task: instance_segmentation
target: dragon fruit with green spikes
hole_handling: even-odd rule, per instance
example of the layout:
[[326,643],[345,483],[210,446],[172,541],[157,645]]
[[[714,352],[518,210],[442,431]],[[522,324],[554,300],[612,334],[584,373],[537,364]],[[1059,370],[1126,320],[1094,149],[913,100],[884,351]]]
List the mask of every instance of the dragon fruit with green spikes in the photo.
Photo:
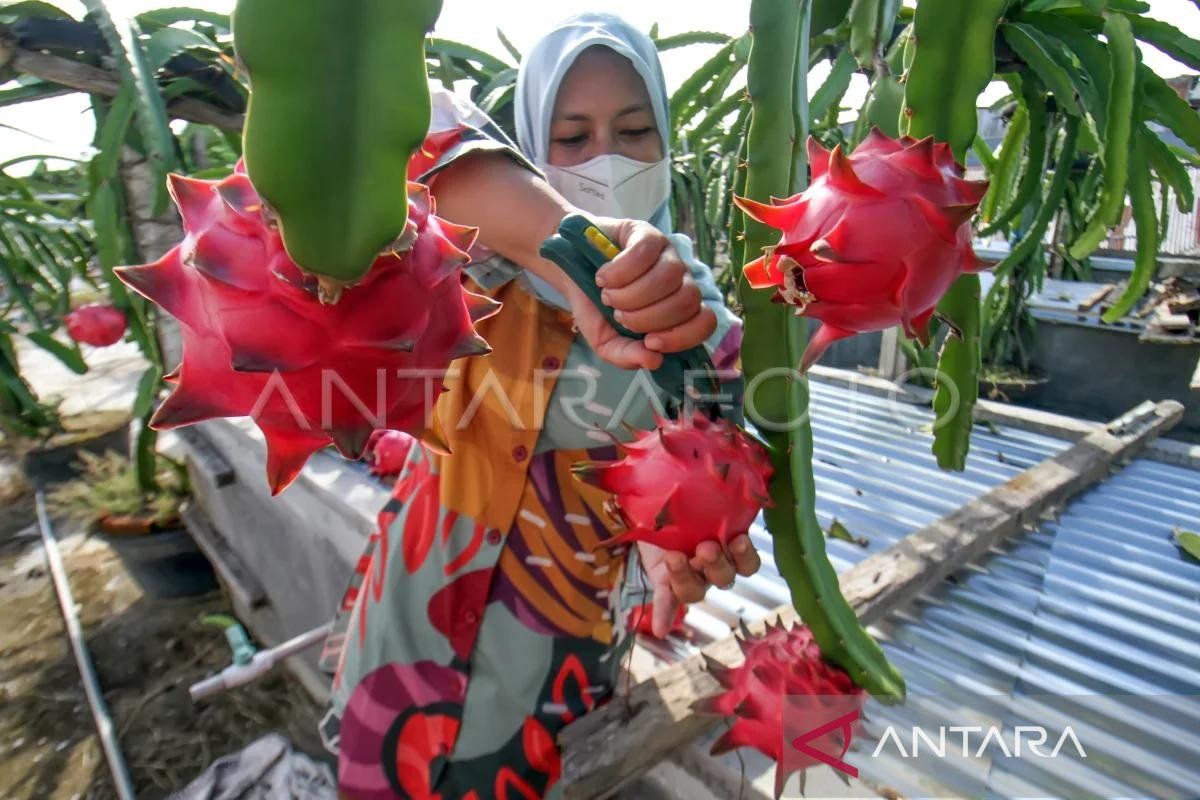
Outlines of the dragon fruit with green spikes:
[[754,288],[777,288],[776,299],[823,323],[804,352],[800,369],[805,372],[834,341],[860,333],[901,326],[907,335],[928,344],[930,321],[940,300],[958,276],[985,268],[973,253],[971,219],[988,187],[987,181],[967,181],[947,144],[909,138],[895,140],[875,129],[850,156],[839,146],[828,152],[814,138],[807,141],[813,181],[803,193],[767,204],[736,197],[735,201],[750,217],[782,232],[781,242],[743,268],[748,283]]
[[713,743],[713,756],[747,746],[776,761],[775,795],[779,797],[789,776],[810,766],[842,760],[854,734],[860,731],[858,719],[867,695],[844,670],[824,659],[808,627],[796,625],[790,628],[780,623],[767,625],[765,634],[755,637],[744,625],[738,643],[745,660],[740,667],[728,667],[705,655],[707,669],[722,687],[722,693],[695,702],[695,712],[735,718],[731,727]]
[[618,445],[625,457],[613,462],[582,462],[572,468],[579,479],[613,493],[606,508],[627,531],[603,542],[600,546],[613,546],[632,541],[642,541],[691,556],[702,541],[716,540],[724,546],[735,537],[746,533],[763,506],[769,503],[767,484],[772,471],[765,449],[727,421],[712,420],[697,411],[690,420],[660,420],[656,430],[638,432],[633,442]]
[[122,281],[179,320],[184,343],[181,367],[168,378],[174,389],[152,417],[152,427],[164,430],[216,417],[251,416],[266,438],[268,482],[274,494],[289,485],[312,453],[332,443],[348,458],[360,458],[374,429],[391,429],[420,434],[450,360],[489,351],[473,324],[498,310],[496,301],[465,291],[459,278],[476,231],[436,218],[427,188],[408,184],[409,222],[401,240],[377,258],[368,273],[334,304],[320,302],[316,278],[300,269],[291,259],[241,164],[233,174],[216,182],[172,175],[169,188],[183,218],[186,238],[156,263],[117,269]]

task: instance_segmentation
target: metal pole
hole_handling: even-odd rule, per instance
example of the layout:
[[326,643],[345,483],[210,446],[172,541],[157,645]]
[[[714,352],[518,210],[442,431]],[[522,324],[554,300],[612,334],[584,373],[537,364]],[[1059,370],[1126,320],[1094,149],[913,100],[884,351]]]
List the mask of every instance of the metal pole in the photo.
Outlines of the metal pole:
[[83,635],[66,573],[47,511],[43,491],[36,492],[36,508],[42,540],[66,629],[103,750],[107,760],[119,800],[136,800],[136,793],[120,748],[108,710]]

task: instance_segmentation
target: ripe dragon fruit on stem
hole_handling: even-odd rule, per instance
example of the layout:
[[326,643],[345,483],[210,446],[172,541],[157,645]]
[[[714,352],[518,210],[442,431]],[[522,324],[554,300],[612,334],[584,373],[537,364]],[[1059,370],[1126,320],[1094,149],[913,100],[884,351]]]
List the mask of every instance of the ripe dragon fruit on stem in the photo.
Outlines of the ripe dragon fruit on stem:
[[336,305],[320,302],[316,277],[302,271],[287,255],[278,231],[268,222],[258,195],[240,164],[234,174],[217,182],[170,176],[170,191],[182,214],[186,238],[156,263],[117,269],[120,279],[181,322],[184,355],[180,368],[167,379],[175,386],[150,423],[161,430],[217,417],[251,416],[266,438],[268,483],[275,494],[292,482],[311,453],[332,443],[348,458],[360,458],[374,429],[385,428],[420,434],[450,360],[489,351],[486,343],[474,332],[473,323],[497,311],[498,303],[463,290],[459,275],[476,232],[436,218],[427,188],[408,183],[409,223],[397,249],[382,253],[359,283],[345,290]]
[[103,304],[90,304],[80,307],[67,314],[64,319],[68,334],[73,340],[96,347],[106,347],[117,343],[124,336],[127,326],[127,320],[123,313],[111,305]]
[[724,545],[734,537],[746,533],[762,507],[769,502],[767,483],[772,471],[765,450],[728,421],[710,419],[698,411],[690,419],[662,420],[654,431],[639,432],[634,442],[618,445],[625,458],[611,462],[584,462],[573,466],[577,478],[613,493],[608,506],[611,514],[627,527],[627,531],[600,544],[610,546],[632,541],[643,541],[692,556],[700,542],[714,540]]
[[[695,702],[694,711],[736,718],[732,726],[711,746],[713,756],[743,747],[752,747],[776,762],[775,796],[779,797],[790,774],[828,760],[812,754],[819,753],[840,760],[849,745],[848,737],[858,730],[857,719],[867,695],[844,670],[824,659],[808,627],[768,623],[764,634],[756,637],[743,625],[741,638],[736,638],[745,660],[741,666],[730,668],[705,655],[707,669],[722,687],[722,693]],[[854,719],[844,726],[832,723],[840,718]]]
[[928,325],[938,302],[959,275],[985,268],[972,251],[970,220],[987,189],[987,181],[966,181],[948,146],[929,139],[893,139],[875,129],[849,157],[839,146],[828,152],[814,138],[807,141],[813,181],[803,193],[767,204],[735,197],[735,201],[749,216],[783,233],[780,243],[744,266],[745,277],[752,288],[777,287],[777,300],[796,306],[797,312],[823,322],[802,356],[801,371],[806,371],[832,342],[858,333],[902,326],[906,334],[928,344]]

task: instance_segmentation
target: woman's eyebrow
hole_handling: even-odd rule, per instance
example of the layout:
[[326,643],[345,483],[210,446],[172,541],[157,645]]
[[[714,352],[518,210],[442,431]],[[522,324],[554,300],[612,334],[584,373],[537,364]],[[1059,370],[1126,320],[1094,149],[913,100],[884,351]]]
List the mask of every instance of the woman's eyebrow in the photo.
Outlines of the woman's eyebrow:
[[646,105],[643,103],[635,103],[623,109],[616,114],[617,118],[631,114],[648,110]]
[[580,112],[567,112],[554,115],[553,120],[557,121],[561,120],[566,121],[590,121],[591,118],[588,114]]

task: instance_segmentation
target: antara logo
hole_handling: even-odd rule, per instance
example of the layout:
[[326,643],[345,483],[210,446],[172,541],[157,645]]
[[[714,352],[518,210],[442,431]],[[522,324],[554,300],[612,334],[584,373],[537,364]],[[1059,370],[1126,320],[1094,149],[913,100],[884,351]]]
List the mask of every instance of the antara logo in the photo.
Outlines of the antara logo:
[[[1013,745],[1011,750],[999,727],[965,726],[942,726],[937,729],[937,738],[932,737],[924,728],[914,726],[911,730],[910,749],[906,751],[904,741],[893,726],[888,726],[871,756],[877,757],[890,742],[899,756],[905,758],[916,758],[925,753],[940,758],[945,758],[949,749],[952,756],[979,757],[989,753],[994,756],[1001,752],[1008,758],[1021,758],[1023,742],[1031,755],[1043,758],[1055,758],[1068,740],[1075,749],[1079,757],[1086,758],[1086,752],[1072,728],[1068,726],[1064,728],[1052,750],[1048,754],[1040,749],[1051,736],[1045,727],[1037,726],[1015,726],[1013,733]],[[978,748],[972,751],[970,744],[971,734],[984,734]],[[949,737],[951,746],[957,734],[962,747],[956,752],[947,746]]]

